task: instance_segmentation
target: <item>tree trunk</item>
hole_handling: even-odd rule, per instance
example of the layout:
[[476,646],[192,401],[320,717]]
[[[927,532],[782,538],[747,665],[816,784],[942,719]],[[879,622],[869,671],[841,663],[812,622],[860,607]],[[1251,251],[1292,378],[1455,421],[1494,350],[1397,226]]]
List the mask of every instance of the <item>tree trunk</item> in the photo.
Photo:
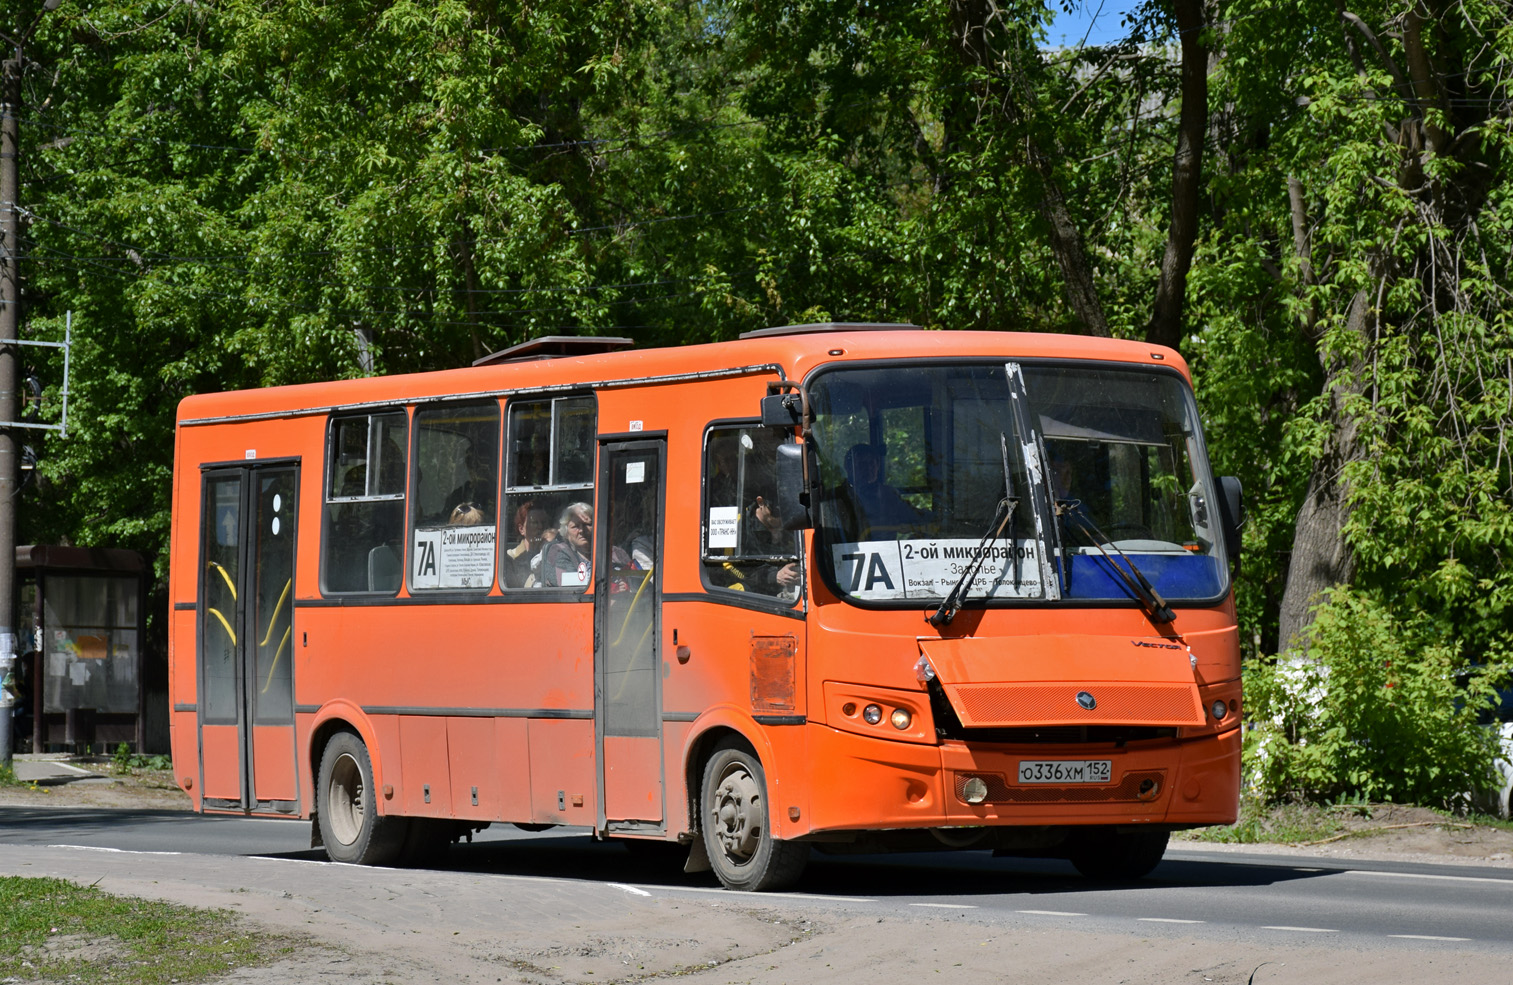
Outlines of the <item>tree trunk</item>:
[[967,65],[983,69],[1006,84],[1004,90],[990,93],[984,85],[977,96],[1008,124],[1004,130],[1021,134],[1029,163],[1042,185],[1037,207],[1048,228],[1050,245],[1062,272],[1068,304],[1088,335],[1108,337],[1111,332],[1097,292],[1083,237],[1055,174],[1054,160],[1041,146],[1028,122],[1033,109],[1033,89],[1016,59],[1038,57],[1039,53],[998,49],[996,42],[1001,37],[1004,14],[992,0],[952,0],[950,7],[960,56]]
[[1181,107],[1174,163],[1171,220],[1152,316],[1145,333],[1148,342],[1178,349],[1183,337],[1186,280],[1191,264],[1200,216],[1202,185],[1202,154],[1208,122],[1208,52],[1201,40],[1205,26],[1203,0],[1174,0],[1173,5],[1181,41]]
[[[1350,583],[1355,571],[1355,557],[1344,533],[1349,511],[1345,468],[1363,457],[1357,424],[1346,403],[1360,392],[1363,364],[1359,358],[1327,369],[1324,390],[1329,396],[1328,417],[1333,426],[1319,459],[1314,463],[1306,494],[1296,520],[1295,533],[1279,614],[1278,650],[1302,646],[1301,638],[1313,619],[1313,607],[1319,603],[1321,592]],[[1369,294],[1362,290],[1353,297],[1346,324],[1357,337],[1366,338],[1371,318]]]

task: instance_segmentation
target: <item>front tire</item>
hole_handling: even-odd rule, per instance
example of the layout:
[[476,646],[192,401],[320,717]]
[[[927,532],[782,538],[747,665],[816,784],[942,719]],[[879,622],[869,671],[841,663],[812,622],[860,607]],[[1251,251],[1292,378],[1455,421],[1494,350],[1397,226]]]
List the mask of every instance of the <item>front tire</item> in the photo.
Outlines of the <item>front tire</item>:
[[404,818],[378,815],[370,757],[363,742],[352,732],[337,732],[323,750],[317,784],[317,806],[321,837],[328,856],[332,861],[356,864],[382,865],[395,861],[405,843],[406,827]]
[[1161,861],[1170,838],[1167,831],[1120,832],[1116,830],[1095,828],[1076,832],[1069,847],[1068,858],[1081,874],[1090,879],[1102,881],[1131,881],[1139,879],[1150,873]]
[[717,749],[705,766],[701,788],[702,835],[710,864],[720,882],[728,889],[753,892],[783,889],[797,881],[809,859],[808,845],[777,840],[772,836],[765,774],[758,756],[742,746],[727,745]]

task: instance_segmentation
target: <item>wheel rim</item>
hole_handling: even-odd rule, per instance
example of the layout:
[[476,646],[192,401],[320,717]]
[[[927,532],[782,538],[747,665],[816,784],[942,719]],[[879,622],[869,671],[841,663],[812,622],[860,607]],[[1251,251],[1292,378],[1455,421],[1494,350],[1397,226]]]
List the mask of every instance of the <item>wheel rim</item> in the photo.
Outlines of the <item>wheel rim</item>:
[[362,770],[352,755],[344,753],[334,762],[327,788],[331,831],[341,844],[350,845],[356,841],[361,830],[364,814],[363,796],[364,792]]
[[744,864],[750,861],[760,845],[763,831],[763,815],[761,803],[761,789],[755,778],[744,764],[733,764],[723,775],[716,787],[711,808],[712,827],[725,856],[735,864]]

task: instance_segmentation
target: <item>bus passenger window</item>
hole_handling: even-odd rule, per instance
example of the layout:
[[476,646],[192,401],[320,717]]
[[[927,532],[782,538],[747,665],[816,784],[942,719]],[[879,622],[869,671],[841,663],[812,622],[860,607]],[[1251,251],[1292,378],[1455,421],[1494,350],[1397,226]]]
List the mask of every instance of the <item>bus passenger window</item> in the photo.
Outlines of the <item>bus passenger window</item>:
[[595,399],[590,395],[539,399],[519,399],[509,402],[507,425],[507,450],[500,573],[501,584],[507,589],[567,587],[582,590],[591,583],[595,452],[597,427]]
[[412,590],[488,590],[493,584],[497,538],[499,410],[496,400],[483,402],[451,403],[423,408],[415,412],[414,494],[412,498],[412,538],[409,583]]
[[776,448],[787,436],[776,429],[756,427],[713,428],[706,437],[703,565],[706,583],[715,588],[758,593],[791,602],[800,596],[802,576],[800,533],[784,530],[776,508],[775,487]]
[[396,592],[401,584],[406,464],[406,414],[399,410],[380,413],[332,418],[329,428],[326,485],[322,538],[322,583],[325,593]]

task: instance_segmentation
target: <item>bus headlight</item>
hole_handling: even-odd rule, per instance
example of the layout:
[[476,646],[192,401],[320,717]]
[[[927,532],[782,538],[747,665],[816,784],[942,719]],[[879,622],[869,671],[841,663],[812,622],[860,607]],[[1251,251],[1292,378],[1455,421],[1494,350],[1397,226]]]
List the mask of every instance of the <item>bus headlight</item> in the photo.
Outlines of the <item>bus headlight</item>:
[[897,729],[901,731],[907,730],[912,723],[912,717],[907,709],[899,708],[893,711],[890,717],[891,724]]
[[868,704],[863,710],[863,718],[869,724],[876,725],[881,721],[882,715],[882,710],[880,706],[876,704]]
[[1212,703],[1210,711],[1212,716],[1215,721],[1222,721],[1226,716],[1228,712],[1228,707],[1225,701],[1216,699]]
[[985,781],[979,777],[970,777],[962,784],[962,797],[968,804],[980,804],[986,800],[988,791]]

